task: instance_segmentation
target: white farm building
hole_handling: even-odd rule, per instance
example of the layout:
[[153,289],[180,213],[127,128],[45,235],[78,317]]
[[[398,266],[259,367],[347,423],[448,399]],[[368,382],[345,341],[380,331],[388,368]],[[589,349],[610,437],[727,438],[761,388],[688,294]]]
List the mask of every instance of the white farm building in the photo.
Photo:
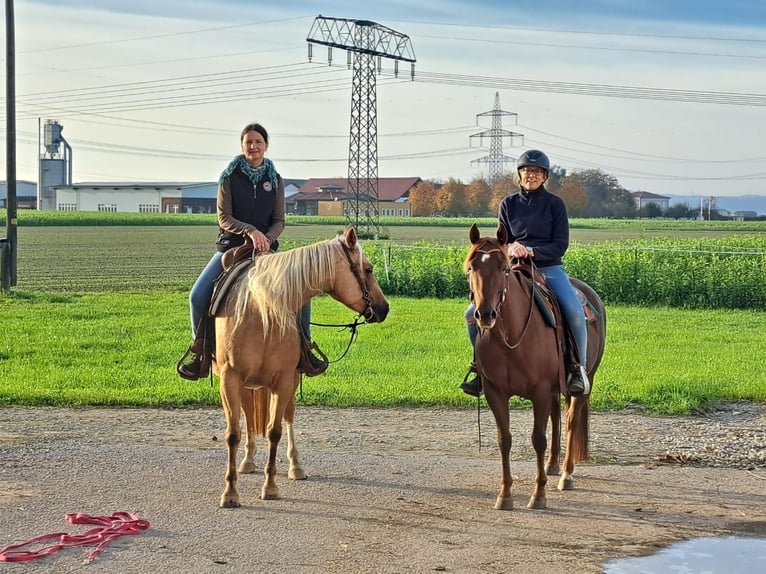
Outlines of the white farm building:
[[[170,213],[215,213],[216,209],[217,182],[167,182],[147,183],[125,182],[89,183],[85,182],[71,185],[57,185],[52,187],[56,211],[87,211],[149,213],[155,212]],[[304,180],[285,180],[285,191],[286,197],[297,192]]]

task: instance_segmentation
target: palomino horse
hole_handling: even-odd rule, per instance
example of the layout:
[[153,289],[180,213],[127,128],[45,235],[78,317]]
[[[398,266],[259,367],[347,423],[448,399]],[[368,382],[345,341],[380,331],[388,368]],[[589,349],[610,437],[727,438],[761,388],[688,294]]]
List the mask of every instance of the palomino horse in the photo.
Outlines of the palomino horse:
[[[561,408],[560,393],[565,387],[565,376],[556,329],[550,327],[536,302],[531,284],[518,272],[513,270],[506,246],[507,234],[503,224],[498,227],[496,238],[481,236],[475,224],[469,231],[471,246],[464,263],[475,308],[475,318],[480,331],[476,342],[475,355],[486,399],[496,421],[502,465],[501,487],[495,505],[495,509],[508,510],[514,508],[511,493],[512,479],[509,460],[512,438],[509,428],[509,398],[518,395],[532,402],[534,417],[532,440],[537,462],[534,492],[527,506],[536,509],[546,508],[545,486],[548,474],[559,474]],[[588,458],[588,440],[589,396],[566,396],[566,449],[563,472],[558,486],[559,490],[573,489],[574,463]],[[572,284],[584,294],[597,319],[588,323],[587,371],[592,384],[604,351],[606,322],[604,305],[596,293],[583,282],[573,279]],[[548,461],[544,467],[547,421],[550,416],[552,426],[552,443]]]
[[254,265],[230,298],[222,315],[216,318],[216,356],[214,368],[220,378],[220,392],[227,425],[226,434],[228,461],[224,490],[220,500],[220,507],[240,507],[240,501],[236,486],[238,475],[236,464],[238,448],[241,440],[240,413],[244,410],[247,428],[246,454],[238,471],[254,473],[255,435],[268,436],[269,450],[264,470],[265,478],[261,493],[263,499],[278,498],[279,490],[275,482],[277,450],[285,422],[288,441],[289,477],[295,479],[306,478],[299,462],[293,429],[295,406],[294,397],[301,378],[296,368],[299,362],[300,342],[295,318],[299,309],[317,294],[326,293],[362,316],[367,323],[382,322],[388,314],[389,305],[374,276],[371,264],[364,255],[353,228],[349,227],[343,236],[283,252],[257,257]]

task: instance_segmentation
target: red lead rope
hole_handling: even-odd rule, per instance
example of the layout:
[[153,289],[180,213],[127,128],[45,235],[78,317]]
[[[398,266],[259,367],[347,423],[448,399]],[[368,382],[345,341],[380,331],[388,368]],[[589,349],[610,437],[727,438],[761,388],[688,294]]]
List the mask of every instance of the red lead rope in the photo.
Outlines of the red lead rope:
[[[148,529],[150,525],[148,521],[139,519],[131,513],[117,511],[110,516],[94,517],[81,513],[65,515],[66,520],[72,524],[94,524],[100,526],[78,535],[73,535],[66,533],[55,533],[40,536],[19,544],[9,546],[0,552],[0,561],[9,562],[22,562],[37,559],[54,553],[64,548],[88,545],[96,545],[95,549],[89,553],[85,562],[92,562],[106,545],[123,535],[137,535]],[[58,540],[59,543],[33,550],[19,550],[17,549],[50,540]]]

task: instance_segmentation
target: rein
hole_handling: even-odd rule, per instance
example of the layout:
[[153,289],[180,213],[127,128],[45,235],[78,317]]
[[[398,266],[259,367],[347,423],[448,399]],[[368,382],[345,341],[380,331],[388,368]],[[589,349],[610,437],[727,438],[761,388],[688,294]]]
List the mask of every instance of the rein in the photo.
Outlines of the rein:
[[327,361],[330,363],[334,363],[338,362],[345,357],[358,335],[358,326],[369,320],[374,316],[374,312],[372,308],[372,297],[362,277],[360,267],[353,259],[351,255],[351,251],[341,239],[340,241],[341,247],[348,262],[351,270],[360,288],[365,305],[364,311],[355,317],[353,323],[341,324],[332,324],[309,322],[311,326],[339,328],[339,330],[348,329],[351,331],[350,339],[344,351],[336,359]]
[[[502,339],[504,344],[508,349],[513,350],[519,347],[527,333],[532,320],[533,310],[535,305],[534,300],[534,290],[535,288],[534,281],[530,281],[530,287],[529,298],[530,304],[525,325],[516,343],[511,345],[508,344],[506,334],[502,322],[500,324],[500,330],[503,336]],[[503,300],[498,306],[497,313],[502,316],[499,310],[499,306],[504,302],[505,296],[505,289],[504,291]],[[519,273],[514,273],[514,279],[518,280]],[[530,261],[530,265],[534,267],[534,263]],[[511,277],[507,274],[507,279]]]
[[[502,334],[502,340],[505,346],[510,350],[515,350],[520,346],[527,333],[531,323],[534,306],[534,292],[535,288],[534,281],[530,281],[530,291],[529,295],[530,303],[529,309],[525,325],[516,343],[512,344],[508,343],[505,331],[502,322],[499,323],[499,329]],[[511,276],[511,272],[505,270],[506,284],[502,292],[498,303],[494,309],[495,313],[502,318],[501,307],[504,305],[508,288],[507,283]],[[474,254],[479,253],[485,255],[489,255],[495,252],[501,253],[503,257],[507,257],[507,252],[503,249],[497,248],[493,248],[488,250],[480,249],[475,249]],[[531,267],[535,267],[534,262],[530,260],[529,263]],[[473,290],[470,294],[473,301]],[[516,277],[520,274],[513,273]]]

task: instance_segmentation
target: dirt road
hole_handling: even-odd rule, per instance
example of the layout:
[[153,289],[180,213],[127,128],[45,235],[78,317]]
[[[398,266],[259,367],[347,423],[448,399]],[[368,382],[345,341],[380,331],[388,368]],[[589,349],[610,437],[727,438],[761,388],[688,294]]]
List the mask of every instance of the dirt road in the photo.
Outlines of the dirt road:
[[[593,462],[576,467],[576,491],[558,492],[555,478],[549,481],[547,511],[525,509],[532,488],[533,456],[529,438],[531,415],[527,410],[512,412],[515,511],[494,511],[500,468],[491,413],[482,411],[482,448],[479,452],[475,411],[298,408],[296,432],[307,481],[287,481],[285,460],[280,463],[281,500],[259,501],[262,473],[241,477],[242,509],[218,509],[224,474],[223,416],[219,410],[41,409],[0,409],[0,546],[4,547],[42,534],[58,532],[80,533],[89,527],[66,524],[64,514],[80,512],[98,516],[125,510],[151,522],[151,528],[139,536],[122,538],[110,545],[86,570],[91,573],[373,573],[435,572],[476,573],[599,572],[609,559],[650,553],[673,541],[716,535],[766,536],[766,467],[759,465],[766,430],[766,406],[749,406],[703,417],[649,418],[634,412],[594,414],[591,437]],[[70,548],[30,564],[0,564],[0,572],[81,572],[88,548]],[[725,441],[741,428],[753,446],[734,462],[726,462],[726,443],[717,457],[709,438]]]

